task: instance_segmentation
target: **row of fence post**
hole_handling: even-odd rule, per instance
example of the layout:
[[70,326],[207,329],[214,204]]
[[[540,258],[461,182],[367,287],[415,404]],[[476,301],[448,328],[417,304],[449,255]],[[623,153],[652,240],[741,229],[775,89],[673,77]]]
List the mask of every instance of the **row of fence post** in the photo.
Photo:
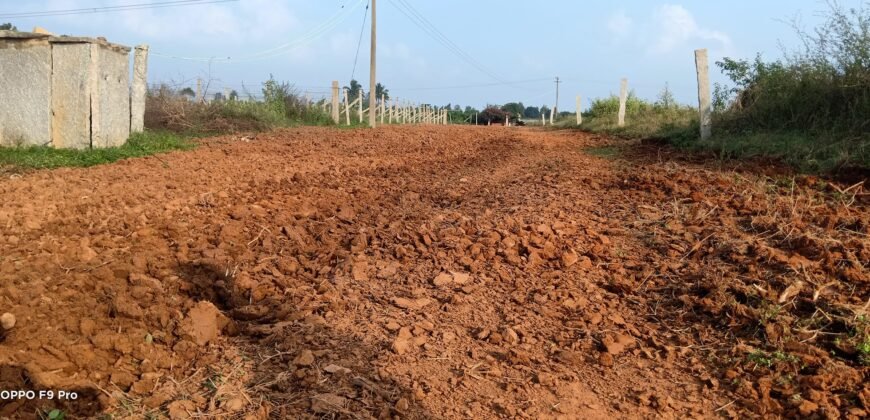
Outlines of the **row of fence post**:
[[[712,134],[712,103],[709,76],[709,72],[708,53],[706,49],[699,49],[695,51],[695,60],[697,77],[699,110],[700,132],[700,136],[701,140],[706,140],[710,138]],[[628,91],[628,80],[624,77],[620,82],[619,105],[617,116],[617,124],[620,128],[625,126],[625,122],[627,107]],[[582,109],[581,96],[576,96],[576,125],[582,125]],[[554,113],[551,108],[549,116],[549,123],[551,126],[554,122]],[[542,112],[541,117],[541,125],[547,125],[547,116]]]
[[[445,125],[449,123],[449,110],[425,105],[421,106],[406,102],[401,103],[395,100],[388,100],[382,95],[377,102],[376,114],[379,118],[381,124],[441,124]],[[694,51],[697,76],[700,130],[700,136],[703,141],[709,139],[712,133],[712,104],[709,80],[709,73],[708,54],[706,49],[699,49]],[[363,108],[362,89],[356,98],[350,103],[348,89],[343,89],[344,124],[351,125],[351,109],[357,107],[357,122],[362,123],[367,110]],[[337,124],[341,124],[341,91],[338,81],[332,81],[332,103],[323,103],[324,111],[330,111],[333,121]],[[617,116],[617,123],[618,127],[624,127],[627,109],[628,89],[628,79],[624,78],[620,80],[619,106]],[[577,95],[576,100],[576,125],[582,125],[582,107],[581,96]],[[549,114],[549,124],[554,125],[554,107]],[[541,112],[541,125],[547,125],[547,116]]]
[[[448,109],[426,105],[419,105],[387,98],[383,94],[376,100],[375,118],[382,124],[429,124],[446,125],[450,123]],[[363,93],[362,89],[352,102],[348,89],[340,89],[338,81],[332,81],[331,99],[330,103],[323,102],[323,110],[330,113],[332,120],[337,124],[350,125],[354,122],[361,123],[365,122],[364,117],[368,112],[368,108],[364,108]],[[356,122],[351,119],[352,113],[356,113]]]

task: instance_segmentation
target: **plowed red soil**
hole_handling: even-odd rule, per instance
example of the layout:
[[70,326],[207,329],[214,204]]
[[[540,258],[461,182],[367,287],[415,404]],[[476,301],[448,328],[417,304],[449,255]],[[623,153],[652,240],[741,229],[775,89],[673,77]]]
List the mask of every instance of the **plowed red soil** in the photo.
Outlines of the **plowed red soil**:
[[74,419],[111,414],[118,418],[626,418],[771,417],[866,418],[870,409],[870,270],[870,200],[862,184],[842,185],[810,177],[768,176],[750,168],[737,171],[708,162],[688,162],[653,148],[579,133],[488,127],[388,127],[375,130],[292,129],[251,137],[228,136],[204,140],[198,149],[85,169],[60,169],[5,177],[0,185],[0,311],[16,316],[15,326],[0,335],[0,389],[77,390],[79,399],[0,400],[0,417],[34,418],[56,407]]

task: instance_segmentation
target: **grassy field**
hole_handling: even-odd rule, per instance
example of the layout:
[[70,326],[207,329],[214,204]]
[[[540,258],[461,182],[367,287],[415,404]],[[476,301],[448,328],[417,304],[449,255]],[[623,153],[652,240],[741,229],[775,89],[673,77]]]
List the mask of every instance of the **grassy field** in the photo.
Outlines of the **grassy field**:
[[148,131],[141,133],[133,134],[124,146],[100,149],[85,149],[81,150],[65,149],[59,149],[43,146],[15,147],[0,147],[0,168],[7,167],[13,169],[41,169],[63,167],[85,167],[114,162],[122,159],[138,157],[178,150],[188,150],[194,148],[195,144],[189,137],[166,131]]

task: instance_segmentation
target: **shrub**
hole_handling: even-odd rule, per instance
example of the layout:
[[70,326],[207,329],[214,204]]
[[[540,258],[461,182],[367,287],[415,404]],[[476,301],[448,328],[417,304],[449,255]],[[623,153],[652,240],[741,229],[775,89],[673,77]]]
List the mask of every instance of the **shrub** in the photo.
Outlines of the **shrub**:
[[733,87],[717,86],[715,92],[718,126],[732,132],[750,132],[762,130],[795,130],[864,136],[870,131],[870,104],[870,8],[865,2],[857,9],[844,10],[835,3],[829,3],[830,9],[825,22],[811,34],[801,30],[797,30],[804,43],[804,51],[787,54],[783,60],[765,61],[760,55],[753,61],[726,58],[716,63],[733,83]]
[[305,100],[286,83],[279,83],[271,77],[263,86],[264,101],[252,101],[224,100],[208,102],[199,102],[191,100],[185,89],[177,91],[164,85],[149,91],[146,103],[145,124],[148,129],[169,130],[175,132],[206,134],[247,131],[263,131],[277,127],[303,124],[310,125],[326,125],[332,123],[331,118],[320,106],[307,106]]

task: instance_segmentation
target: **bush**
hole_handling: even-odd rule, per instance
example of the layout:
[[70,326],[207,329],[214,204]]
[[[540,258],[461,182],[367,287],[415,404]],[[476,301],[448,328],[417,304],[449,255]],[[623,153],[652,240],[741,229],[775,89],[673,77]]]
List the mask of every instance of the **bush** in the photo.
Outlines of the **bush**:
[[191,100],[183,91],[177,91],[164,85],[150,91],[146,100],[145,126],[150,129],[165,130],[182,133],[209,134],[248,131],[262,131],[284,126],[301,125],[327,125],[332,123],[331,117],[319,105],[308,107],[303,98],[286,83],[280,83],[271,78],[263,86],[264,101],[217,100],[210,102],[198,102]]
[[506,121],[509,116],[508,112],[505,111],[496,106],[487,106],[479,115],[478,123],[484,124],[488,123],[497,124],[502,124]]
[[764,61],[759,54],[753,62],[726,58],[716,63],[733,83],[732,87],[717,86],[715,94],[717,127],[736,133],[749,133],[764,130],[808,131],[814,133],[835,133],[842,137],[866,136],[870,130],[870,28],[870,8],[866,2],[857,9],[844,10],[835,3],[830,3],[830,9],[825,22],[811,34],[798,29],[804,45],[804,51],[787,54],[784,60]]

